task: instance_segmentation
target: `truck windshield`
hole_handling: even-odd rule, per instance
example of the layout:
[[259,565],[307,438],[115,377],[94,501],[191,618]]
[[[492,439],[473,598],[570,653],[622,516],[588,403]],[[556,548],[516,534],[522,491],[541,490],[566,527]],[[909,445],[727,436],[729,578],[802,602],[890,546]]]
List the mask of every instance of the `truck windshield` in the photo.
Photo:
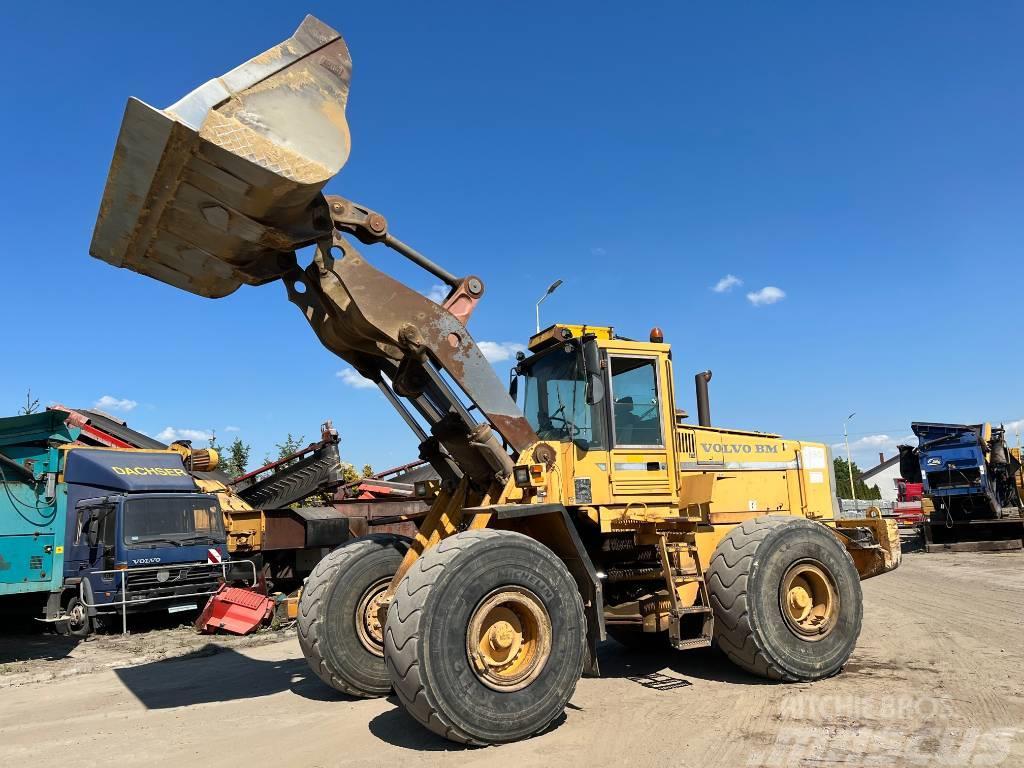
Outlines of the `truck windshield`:
[[223,523],[218,501],[208,496],[164,496],[129,499],[124,504],[123,526],[124,541],[127,546],[140,546],[156,543],[169,543],[179,545],[219,542],[223,537]]
[[585,382],[582,358],[575,344],[567,343],[522,364],[521,369],[525,378],[525,391],[523,405],[525,416],[539,437],[546,440],[570,440],[585,450],[602,448],[607,445],[603,416],[600,408],[586,404]]

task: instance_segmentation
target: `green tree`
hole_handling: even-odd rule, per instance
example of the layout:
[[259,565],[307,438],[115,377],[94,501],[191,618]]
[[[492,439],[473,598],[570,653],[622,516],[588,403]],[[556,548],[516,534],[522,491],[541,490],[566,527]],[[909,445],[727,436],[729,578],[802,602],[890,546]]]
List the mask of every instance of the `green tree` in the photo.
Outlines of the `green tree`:
[[363,477],[356,469],[354,465],[348,462],[342,461],[341,463],[342,477],[344,484],[355,482]]
[[241,476],[246,473],[251,449],[251,446],[243,442],[239,437],[236,437],[228,447],[223,458],[222,468],[225,473],[233,479]]
[[836,495],[842,499],[853,499],[850,484],[850,470],[851,464],[856,492],[857,500],[876,500],[881,499],[881,493],[877,485],[868,486],[862,478],[862,472],[855,462],[848,464],[845,459],[837,457],[834,461],[834,467],[836,483]]
[[25,404],[18,409],[18,415],[30,415],[36,413],[40,410],[39,405],[39,400],[36,398],[32,398],[31,388],[27,390],[25,401]]
[[304,436],[295,437],[289,432],[284,442],[280,444],[276,444],[278,451],[277,460],[281,460],[288,456],[305,447]]

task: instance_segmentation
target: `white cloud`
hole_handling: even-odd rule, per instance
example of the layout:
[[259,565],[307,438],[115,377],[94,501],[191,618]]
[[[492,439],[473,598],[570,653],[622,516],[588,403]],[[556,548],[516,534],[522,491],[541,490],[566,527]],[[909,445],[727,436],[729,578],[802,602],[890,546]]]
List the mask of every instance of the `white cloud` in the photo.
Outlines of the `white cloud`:
[[127,412],[136,408],[138,404],[135,400],[116,398],[110,395],[103,395],[94,403],[93,407],[98,409],[110,411],[123,411]]
[[478,345],[485,358],[492,363],[500,362],[512,359],[517,352],[526,350],[525,345],[514,342],[479,341]]
[[448,286],[440,284],[436,284],[431,286],[429,290],[424,295],[432,301],[439,304],[443,302],[451,290]]
[[377,389],[377,385],[372,381],[362,376],[352,368],[345,368],[338,371],[336,375],[346,385],[358,389]]
[[717,281],[717,282],[712,288],[713,291],[717,293],[726,293],[731,291],[735,287],[742,285],[743,281],[739,278],[732,274],[728,274]]
[[1024,432],[1024,419],[1021,419],[1002,423],[1005,428],[1007,437],[1014,435],[1019,431]]
[[231,426],[229,425],[224,428],[225,433],[226,432],[239,432],[241,431],[240,427],[236,426]]
[[782,300],[786,295],[783,290],[774,286],[766,286],[757,291],[751,292],[746,294],[746,298],[755,306],[770,305]]
[[182,428],[175,428],[169,426],[156,435],[156,439],[166,443],[171,443],[180,440],[190,440],[194,442],[203,441],[209,441],[213,435],[209,432],[202,430]]

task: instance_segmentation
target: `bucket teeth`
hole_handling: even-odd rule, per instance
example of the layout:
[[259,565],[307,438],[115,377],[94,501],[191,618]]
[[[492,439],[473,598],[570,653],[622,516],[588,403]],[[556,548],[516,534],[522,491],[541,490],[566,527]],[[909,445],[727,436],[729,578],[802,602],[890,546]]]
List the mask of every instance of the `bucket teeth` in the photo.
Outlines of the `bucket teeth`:
[[351,148],[345,111],[352,63],[345,42],[337,32],[309,15],[291,38],[220,77],[208,81],[165,110],[156,109],[136,99],[128,100],[90,247],[92,256],[203,296],[220,298],[244,284],[258,285],[278,278],[293,266],[292,252],[323,234],[313,224],[314,211],[321,205],[323,187],[344,166]]

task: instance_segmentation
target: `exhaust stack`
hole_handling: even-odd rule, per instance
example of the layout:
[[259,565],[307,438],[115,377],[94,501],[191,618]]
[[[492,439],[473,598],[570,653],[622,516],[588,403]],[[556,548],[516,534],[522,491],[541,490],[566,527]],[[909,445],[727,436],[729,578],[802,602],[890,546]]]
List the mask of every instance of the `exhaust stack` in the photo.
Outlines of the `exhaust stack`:
[[695,374],[695,382],[698,424],[701,426],[711,426],[708,384],[712,377],[712,371],[710,369]]

